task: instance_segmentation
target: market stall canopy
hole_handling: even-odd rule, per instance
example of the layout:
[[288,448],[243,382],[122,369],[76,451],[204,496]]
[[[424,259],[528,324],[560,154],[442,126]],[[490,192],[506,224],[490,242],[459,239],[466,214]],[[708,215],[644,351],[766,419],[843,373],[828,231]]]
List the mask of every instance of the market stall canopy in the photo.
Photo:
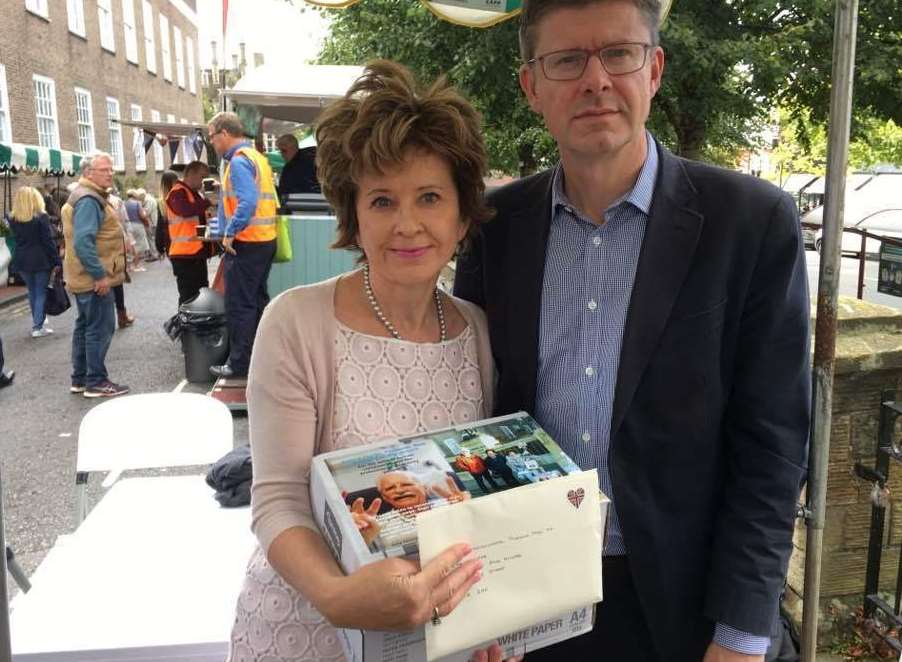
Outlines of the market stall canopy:
[[[482,28],[487,28],[511,18],[519,14],[522,6],[522,0],[420,0],[423,5],[431,12],[440,18],[455,24],[471,27]],[[326,7],[337,8],[344,8],[354,4],[359,0],[305,0],[310,4]],[[662,5],[662,22],[667,15],[673,0],[663,0]]]
[[82,155],[68,151],[18,143],[0,143],[0,171],[13,171],[40,172],[53,175],[63,175],[72,176],[78,173]]
[[329,103],[342,97],[351,85],[364,72],[361,66],[327,65],[293,65],[266,64],[249,72],[238,81],[233,89],[224,90],[224,94],[237,104],[257,107],[262,117],[304,124],[310,124]]

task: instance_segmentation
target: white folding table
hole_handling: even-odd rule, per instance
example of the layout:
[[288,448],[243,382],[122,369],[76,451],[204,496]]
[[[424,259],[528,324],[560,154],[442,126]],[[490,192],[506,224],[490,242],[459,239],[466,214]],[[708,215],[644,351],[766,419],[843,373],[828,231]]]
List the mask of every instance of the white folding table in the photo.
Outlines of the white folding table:
[[13,599],[11,621],[13,662],[111,662],[167,660],[223,662],[245,568],[256,543],[250,528],[250,508],[222,509],[201,476],[125,478],[114,485],[72,535],[61,537],[32,577],[33,589]]

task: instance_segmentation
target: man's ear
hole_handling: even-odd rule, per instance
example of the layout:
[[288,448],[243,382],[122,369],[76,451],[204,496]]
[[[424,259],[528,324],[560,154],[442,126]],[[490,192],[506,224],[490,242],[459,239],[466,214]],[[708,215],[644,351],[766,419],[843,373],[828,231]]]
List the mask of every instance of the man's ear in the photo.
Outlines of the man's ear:
[[521,64],[519,71],[519,80],[520,86],[524,93],[531,109],[536,113],[540,113],[540,109],[538,97],[535,88],[535,71],[529,64]]
[[651,87],[651,96],[654,97],[661,86],[663,73],[665,65],[665,57],[663,49],[658,45],[651,53],[650,83]]

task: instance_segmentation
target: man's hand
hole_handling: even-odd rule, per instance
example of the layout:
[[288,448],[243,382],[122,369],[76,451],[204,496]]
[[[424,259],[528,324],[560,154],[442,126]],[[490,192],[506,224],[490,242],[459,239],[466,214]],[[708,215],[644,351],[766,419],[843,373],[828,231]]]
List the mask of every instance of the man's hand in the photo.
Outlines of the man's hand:
[[102,296],[106,296],[110,291],[110,282],[107,277],[103,277],[103,278],[99,280],[95,280],[94,285],[94,291],[97,295]]
[[765,655],[749,655],[733,651],[722,646],[716,643],[712,642],[709,646],[703,659],[703,662],[764,662]]
[[223,237],[222,241],[222,245],[225,252],[234,256],[237,254],[235,250],[232,246],[235,237]]

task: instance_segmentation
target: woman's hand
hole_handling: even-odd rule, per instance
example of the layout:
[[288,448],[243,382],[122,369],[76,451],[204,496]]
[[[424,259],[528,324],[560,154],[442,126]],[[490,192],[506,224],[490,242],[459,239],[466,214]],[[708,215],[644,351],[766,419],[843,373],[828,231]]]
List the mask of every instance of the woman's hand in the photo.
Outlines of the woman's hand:
[[353,521],[368,547],[381,531],[381,527],[377,521],[376,516],[381,506],[382,502],[381,498],[375,498],[368,508],[364,509],[364,499],[361,497],[356,499],[350,507],[350,511]]
[[524,658],[524,656],[513,657],[502,660],[502,655],[503,651],[500,645],[496,643],[487,649],[475,651],[471,658],[471,662],[521,662]]
[[471,496],[469,492],[460,490],[452,477],[448,476],[446,479],[446,484],[444,487],[439,485],[434,485],[432,489],[439,497],[444,498],[450,503],[455,503],[469,499]]
[[410,631],[426,623],[437,613],[440,618],[450,614],[471,588],[481,577],[482,561],[469,557],[472,551],[470,545],[458,544],[450,547],[421,569],[417,563],[400,558],[391,558],[364,566],[352,574],[336,580],[328,598],[315,605],[335,627],[396,631]]

